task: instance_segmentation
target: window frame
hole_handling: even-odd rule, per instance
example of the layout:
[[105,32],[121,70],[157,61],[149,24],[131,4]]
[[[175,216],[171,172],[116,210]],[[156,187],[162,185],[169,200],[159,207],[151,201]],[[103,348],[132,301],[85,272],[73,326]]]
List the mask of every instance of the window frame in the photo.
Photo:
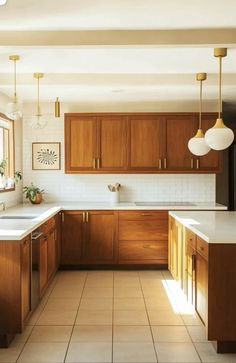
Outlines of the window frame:
[[[9,161],[7,167],[8,171],[7,172],[7,177],[14,177],[15,169],[15,127],[14,120],[8,118],[5,114],[1,113],[0,114],[0,118],[4,121],[8,121],[10,124],[9,130],[5,128],[8,132],[9,133],[8,138],[8,144],[7,149],[8,147],[8,153],[7,151]],[[15,189],[15,181],[13,186],[9,188],[0,188],[0,193],[8,192],[16,190]],[[1,126],[4,130],[4,127],[2,126]]]

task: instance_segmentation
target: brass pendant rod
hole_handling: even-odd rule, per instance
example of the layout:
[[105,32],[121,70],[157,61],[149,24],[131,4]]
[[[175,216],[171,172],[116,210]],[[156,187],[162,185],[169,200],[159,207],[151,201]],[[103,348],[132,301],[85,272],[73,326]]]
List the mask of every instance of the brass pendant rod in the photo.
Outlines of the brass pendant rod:
[[222,110],[222,93],[221,89],[222,79],[222,58],[220,55],[219,60],[219,95],[218,112],[218,116],[219,120],[221,118]]
[[39,76],[37,79],[37,114],[39,117],[40,113],[40,109],[39,96],[40,98],[39,89]]
[[200,80],[200,96],[199,111],[199,129],[203,128],[202,127],[202,80]]
[[17,82],[16,77],[16,59],[14,59],[14,101],[16,102],[17,101],[16,86],[16,80]]

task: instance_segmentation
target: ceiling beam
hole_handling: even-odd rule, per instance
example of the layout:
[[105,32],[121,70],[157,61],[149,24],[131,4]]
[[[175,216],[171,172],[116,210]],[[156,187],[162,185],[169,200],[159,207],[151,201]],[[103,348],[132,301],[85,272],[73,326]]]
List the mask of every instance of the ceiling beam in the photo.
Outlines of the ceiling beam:
[[113,46],[130,45],[128,46],[144,45],[148,46],[152,45],[161,46],[217,46],[234,47],[236,44],[236,28],[230,29],[192,29],[170,30],[99,30],[77,31],[0,31],[0,46],[93,46],[100,45]]

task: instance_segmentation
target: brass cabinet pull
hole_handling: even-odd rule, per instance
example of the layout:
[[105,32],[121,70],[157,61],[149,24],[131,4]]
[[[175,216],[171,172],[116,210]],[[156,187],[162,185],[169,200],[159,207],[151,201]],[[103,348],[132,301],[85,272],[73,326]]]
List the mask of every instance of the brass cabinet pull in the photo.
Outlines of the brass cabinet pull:
[[196,168],[199,169],[200,167],[200,160],[198,158],[196,161]]
[[191,169],[195,168],[194,167],[194,160],[195,159],[191,158]]
[[192,271],[195,271],[196,269],[196,255],[192,255]]
[[164,169],[168,168],[167,167],[167,158],[164,158]]
[[151,217],[153,215],[151,214],[142,213],[141,216],[147,216]]
[[96,169],[96,158],[93,158],[93,168]]
[[100,166],[100,158],[97,158],[97,167],[99,170]]
[[85,212],[83,212],[82,215],[82,221],[84,224],[85,220]]
[[90,222],[89,221],[89,212],[86,212],[86,223]]
[[62,221],[64,224],[64,213],[62,213],[61,216]]
[[159,169],[162,169],[162,159],[159,159],[158,164]]

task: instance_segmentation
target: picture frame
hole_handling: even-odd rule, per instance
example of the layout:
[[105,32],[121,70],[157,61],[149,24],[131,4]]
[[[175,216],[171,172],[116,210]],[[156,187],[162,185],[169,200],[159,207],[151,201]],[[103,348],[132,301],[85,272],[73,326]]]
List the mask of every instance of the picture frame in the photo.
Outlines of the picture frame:
[[59,142],[33,142],[32,145],[32,170],[60,170],[61,168],[61,143]]

